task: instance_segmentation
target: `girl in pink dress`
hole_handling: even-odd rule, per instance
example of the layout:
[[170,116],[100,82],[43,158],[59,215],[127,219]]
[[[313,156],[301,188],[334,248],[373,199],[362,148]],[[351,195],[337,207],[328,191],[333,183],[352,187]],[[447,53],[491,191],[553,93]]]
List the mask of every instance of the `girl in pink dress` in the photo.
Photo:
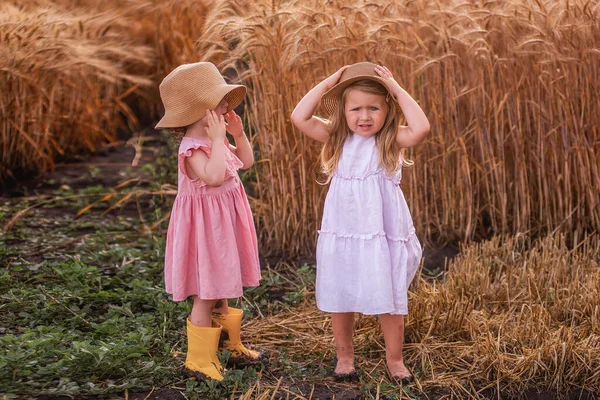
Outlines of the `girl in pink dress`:
[[[178,193],[173,205],[167,236],[165,256],[165,290],[172,295],[174,301],[182,301],[193,296],[193,306],[187,325],[188,348],[185,365],[187,369],[216,380],[223,380],[223,370],[217,355],[218,348],[231,351],[230,363],[236,365],[260,360],[260,354],[246,348],[240,341],[242,310],[228,307],[226,299],[242,297],[244,287],[258,286],[260,278],[257,239],[251,210],[237,170],[250,168],[253,164],[253,150],[243,130],[241,119],[233,110],[244,98],[246,91],[244,86],[227,84],[213,63],[200,62],[178,66],[160,84],[160,94],[166,113],[155,127],[185,132],[178,151]],[[226,137],[228,131],[234,138],[236,146],[230,145]]]
[[[317,271],[316,290],[317,306],[323,311],[331,313],[333,333],[335,339],[337,359],[334,376],[342,381],[359,379],[354,367],[354,352],[352,343],[354,312],[370,315],[379,314],[386,350],[386,362],[392,377],[401,381],[411,380],[412,376],[403,361],[404,317],[408,312],[407,291],[419,265],[422,252],[407,204],[399,186],[402,165],[408,163],[402,159],[401,149],[417,145],[426,137],[431,127],[422,109],[395,80],[387,68],[366,62],[344,67],[314,87],[298,104],[292,114],[292,120],[299,130],[311,138],[324,143],[321,155],[323,171],[328,177],[330,185],[325,202],[322,223],[317,244]],[[319,103],[328,118],[324,120],[314,115]],[[399,125],[400,112],[406,117],[408,126]]]

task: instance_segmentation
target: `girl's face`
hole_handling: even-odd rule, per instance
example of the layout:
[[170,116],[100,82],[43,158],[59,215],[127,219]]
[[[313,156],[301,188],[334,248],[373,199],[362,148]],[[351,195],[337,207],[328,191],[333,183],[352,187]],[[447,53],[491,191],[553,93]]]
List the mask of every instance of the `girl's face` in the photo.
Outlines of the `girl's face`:
[[388,110],[388,106],[385,100],[385,96],[365,92],[358,89],[351,88],[346,93],[344,108],[344,112],[347,124],[350,130],[362,136],[367,137],[373,136],[383,128],[386,118]]
[[224,98],[223,98],[214,110],[217,115],[223,115],[227,113],[227,110],[229,105],[226,99]]
[[[220,102],[214,109],[215,113],[218,115],[223,115],[227,113],[228,108],[229,104],[225,98],[223,98]],[[205,115],[200,121],[202,122],[202,126],[206,126],[208,125],[207,118]]]

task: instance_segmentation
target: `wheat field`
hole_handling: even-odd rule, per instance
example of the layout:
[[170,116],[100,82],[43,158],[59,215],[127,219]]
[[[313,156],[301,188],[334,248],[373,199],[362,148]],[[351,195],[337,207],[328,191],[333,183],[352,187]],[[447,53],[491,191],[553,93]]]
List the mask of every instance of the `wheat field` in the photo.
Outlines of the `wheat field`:
[[205,60],[218,60],[223,68],[233,67],[251,88],[248,117],[260,152],[256,208],[265,246],[297,254],[311,252],[326,188],[318,184],[318,146],[301,136],[292,126],[289,116],[294,106],[311,87],[343,65],[364,60],[386,64],[427,113],[432,126],[430,137],[410,154],[416,166],[406,171],[403,186],[418,230],[425,239],[439,242],[490,237],[490,233],[597,231],[600,220],[600,183],[599,136],[600,7],[598,2],[502,1],[471,2],[439,1],[411,2],[360,1],[348,2],[291,1],[278,3],[258,2],[252,10],[234,14],[224,5],[218,21],[208,24],[199,48]]
[[140,128],[140,120],[146,123],[157,118],[161,110],[157,87],[161,79],[176,66],[196,57],[195,44],[204,23],[205,4],[194,1],[67,1],[29,0],[3,2],[0,6],[0,110],[0,184],[10,182],[43,172],[52,171],[56,159],[72,159],[73,155],[94,153],[102,144],[116,141],[118,128],[131,132]]
[[319,184],[317,146],[294,130],[289,116],[296,103],[311,87],[343,65],[365,60],[386,64],[406,90],[416,98],[429,117],[433,129],[425,142],[409,152],[415,167],[405,170],[403,187],[423,241],[434,243],[490,238],[493,234],[593,232],[600,226],[599,104],[600,8],[598,1],[442,1],[402,2],[370,1],[323,2],[318,1],[198,2],[189,0],[162,2],[137,0],[116,2],[30,0],[3,4],[0,49],[5,55],[0,77],[2,117],[0,181],[6,181],[17,173],[52,170],[55,158],[83,151],[94,151],[100,143],[113,140],[118,126],[137,129],[139,120],[154,121],[162,112],[156,86],[175,65],[200,59],[215,62],[227,76],[250,87],[244,117],[259,156],[253,204],[264,254],[311,255],[326,187]]
[[[10,0],[0,3],[0,185],[52,171],[56,162],[90,155],[104,144],[117,141],[117,131],[134,132],[153,125],[162,112],[157,85],[177,64],[202,60],[214,62],[231,82],[248,85],[243,118],[258,157],[254,173],[247,181],[258,230],[261,255],[297,260],[313,256],[326,188],[318,171],[319,145],[300,135],[289,119],[294,106],[310,88],[345,64],[366,60],[387,65],[399,82],[420,104],[432,124],[429,138],[408,153],[415,165],[403,171],[403,187],[419,237],[427,247],[462,242],[461,254],[447,266],[439,280],[419,278],[411,286],[406,351],[407,362],[420,371],[418,389],[447,388],[454,398],[480,398],[487,389],[517,397],[524,391],[541,387],[561,392],[576,388],[593,391],[600,387],[600,245],[597,233],[600,229],[600,0],[512,0],[332,1],[112,0]],[[311,359],[329,359],[333,350],[329,320],[316,311],[311,293],[305,293],[303,304],[288,313],[267,315],[248,322],[246,332],[258,346],[280,355],[283,342],[289,354],[311,355]],[[378,325],[374,317],[362,317],[357,323],[356,352],[367,376],[384,375]],[[281,380],[267,378],[240,398],[274,398]],[[159,234],[167,215],[143,234]]]

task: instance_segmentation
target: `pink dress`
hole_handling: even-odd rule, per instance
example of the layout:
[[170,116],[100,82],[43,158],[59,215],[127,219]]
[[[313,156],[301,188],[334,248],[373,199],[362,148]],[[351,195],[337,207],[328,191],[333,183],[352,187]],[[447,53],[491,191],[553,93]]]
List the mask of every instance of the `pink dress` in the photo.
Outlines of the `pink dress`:
[[174,301],[181,301],[192,295],[197,295],[202,299],[212,299],[235,298],[242,296],[242,287],[258,286],[260,278],[259,262],[256,232],[250,207],[241,181],[236,171],[244,164],[230,151],[226,140],[218,145],[227,145],[226,158],[227,164],[224,183],[218,187],[212,187],[197,178],[193,180],[188,177],[185,168],[185,158],[191,156],[194,149],[199,149],[210,156],[212,143],[207,140],[185,137],[181,141],[178,154],[178,193],[173,205],[167,236],[165,256],[165,281],[166,291],[172,295]]

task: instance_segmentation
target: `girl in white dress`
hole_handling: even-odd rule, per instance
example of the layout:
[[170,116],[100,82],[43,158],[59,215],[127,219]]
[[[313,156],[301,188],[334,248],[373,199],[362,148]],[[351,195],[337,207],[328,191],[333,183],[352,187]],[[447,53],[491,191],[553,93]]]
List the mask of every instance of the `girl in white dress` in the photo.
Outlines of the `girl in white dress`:
[[[344,67],[320,83],[304,96],[292,113],[292,120],[298,129],[309,137],[324,143],[321,155],[322,170],[328,177],[330,186],[325,202],[322,224],[317,245],[317,273],[316,290],[317,306],[323,311],[331,313],[333,333],[336,344],[336,363],[334,376],[341,380],[357,380],[352,340],[354,312],[379,316],[386,346],[386,361],[392,377],[404,382],[413,378],[403,361],[404,317],[407,313],[407,291],[420,263],[422,252],[404,196],[399,186],[402,166],[407,163],[401,155],[401,149],[415,146],[425,138],[431,128],[427,117],[413,98],[397,83],[388,68],[367,62],[363,62]],[[314,115],[319,103],[328,119],[323,119]],[[408,126],[399,125],[400,112],[405,116]]]

